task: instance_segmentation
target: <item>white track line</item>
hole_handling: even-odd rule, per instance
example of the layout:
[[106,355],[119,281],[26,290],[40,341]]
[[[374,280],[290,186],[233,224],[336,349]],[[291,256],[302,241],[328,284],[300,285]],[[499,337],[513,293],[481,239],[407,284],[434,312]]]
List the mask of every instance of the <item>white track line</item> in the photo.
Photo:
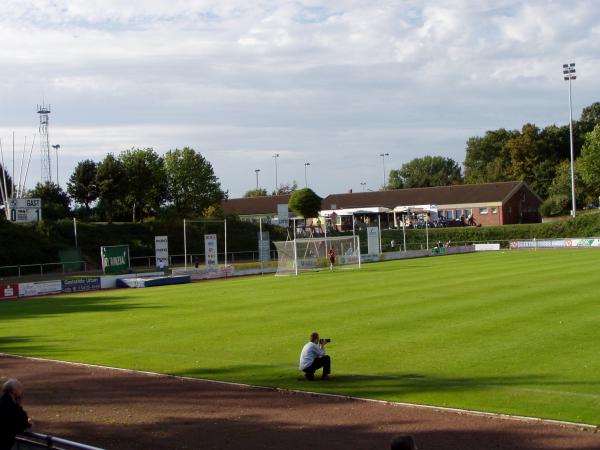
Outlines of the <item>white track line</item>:
[[343,395],[272,387],[234,382],[172,375],[160,373],[115,367],[66,361],[1,353],[0,356],[24,359],[35,361],[50,362],[83,367],[119,371],[128,373],[198,382],[203,382],[240,387],[265,390],[324,397],[384,404],[394,406],[406,407],[466,415],[524,422],[531,423],[565,427],[584,431],[599,432],[600,427],[596,425],[581,423],[507,414],[484,412],[482,411],[427,405],[372,399]]

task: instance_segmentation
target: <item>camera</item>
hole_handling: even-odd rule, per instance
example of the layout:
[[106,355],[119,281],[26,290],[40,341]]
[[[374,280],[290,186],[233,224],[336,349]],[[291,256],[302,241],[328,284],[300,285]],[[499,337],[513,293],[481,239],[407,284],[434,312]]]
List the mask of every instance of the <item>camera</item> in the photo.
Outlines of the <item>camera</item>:
[[320,345],[321,345],[331,342],[331,339],[329,338],[321,338],[323,339],[319,339],[319,341]]

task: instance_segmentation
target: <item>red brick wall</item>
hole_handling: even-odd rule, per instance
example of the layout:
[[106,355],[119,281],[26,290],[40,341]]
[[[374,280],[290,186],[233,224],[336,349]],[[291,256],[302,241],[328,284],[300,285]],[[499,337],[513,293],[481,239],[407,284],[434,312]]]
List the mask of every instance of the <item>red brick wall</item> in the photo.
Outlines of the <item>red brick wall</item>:
[[502,225],[502,207],[496,207],[496,214],[493,213],[493,207],[487,207],[487,214],[481,214],[481,208],[473,208],[473,216],[475,220],[476,224],[484,226],[493,226]]
[[530,191],[523,186],[503,207],[503,223],[506,224],[529,223],[536,223],[541,221],[541,217],[539,214],[538,209],[541,204],[540,200]]

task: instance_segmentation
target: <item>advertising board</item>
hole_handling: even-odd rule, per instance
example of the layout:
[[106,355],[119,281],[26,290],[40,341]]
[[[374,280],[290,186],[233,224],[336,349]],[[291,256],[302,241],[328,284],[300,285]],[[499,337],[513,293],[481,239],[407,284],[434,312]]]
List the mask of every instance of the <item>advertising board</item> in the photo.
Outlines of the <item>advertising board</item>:
[[368,255],[377,255],[381,253],[380,248],[379,231],[378,227],[367,227],[368,251]]
[[168,247],[168,236],[155,236],[155,252],[156,268],[163,268],[168,266],[168,258],[169,254]]
[[278,221],[278,225],[287,228],[289,225],[289,213],[288,204],[278,204],[277,207]]
[[103,271],[107,274],[116,274],[125,272],[130,268],[129,249],[129,245],[117,245],[113,246],[101,246],[101,256]]
[[217,248],[217,234],[204,234],[205,250],[205,263],[208,268],[216,268],[218,263]]
[[500,244],[498,243],[492,243],[490,244],[475,244],[475,250],[476,252],[485,251],[499,251],[500,249]]
[[62,280],[62,291],[66,293],[71,293],[92,291],[101,289],[100,277],[81,277],[77,278],[73,278],[67,279]]
[[18,298],[19,290],[19,285],[17,284],[0,284],[0,300],[11,299]]
[[43,281],[27,283],[20,283],[18,293],[19,297],[24,297],[45,295],[61,293],[62,291],[62,280],[53,280],[51,281]]
[[522,249],[565,248],[600,248],[600,238],[566,238],[564,239],[540,239],[512,241],[510,245],[511,249]]

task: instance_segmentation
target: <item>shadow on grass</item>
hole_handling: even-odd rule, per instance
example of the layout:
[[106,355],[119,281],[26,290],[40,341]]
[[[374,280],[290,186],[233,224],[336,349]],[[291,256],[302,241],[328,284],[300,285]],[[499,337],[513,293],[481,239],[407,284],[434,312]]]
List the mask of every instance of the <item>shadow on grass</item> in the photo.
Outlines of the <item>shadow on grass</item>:
[[57,297],[23,300],[7,301],[0,304],[0,322],[8,322],[15,319],[34,318],[72,314],[90,313],[99,312],[123,312],[137,309],[158,308],[159,306],[154,305],[150,306],[142,303],[133,303],[129,297],[116,295],[108,296],[80,296],[76,295],[67,297]]

